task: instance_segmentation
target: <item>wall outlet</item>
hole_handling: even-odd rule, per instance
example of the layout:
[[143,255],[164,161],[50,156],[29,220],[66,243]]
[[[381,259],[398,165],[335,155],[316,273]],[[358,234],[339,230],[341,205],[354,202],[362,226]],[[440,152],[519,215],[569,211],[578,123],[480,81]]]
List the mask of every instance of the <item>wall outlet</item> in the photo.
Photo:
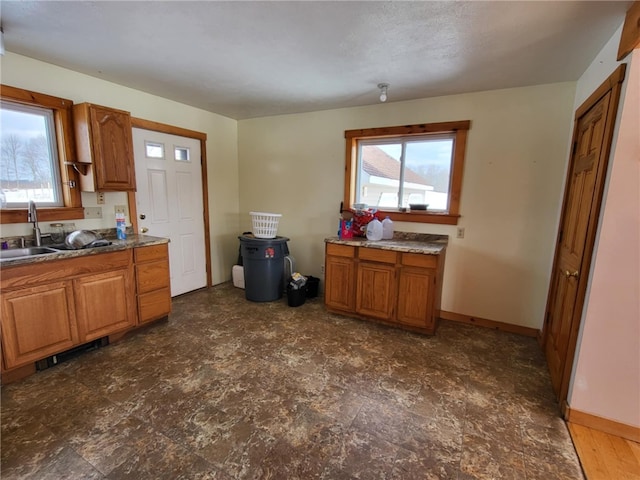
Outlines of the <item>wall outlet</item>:
[[325,266],[323,263],[320,267],[320,271],[323,276],[325,273]]
[[457,232],[456,237],[460,239],[463,239],[465,234],[465,228],[463,227],[457,227]]
[[123,214],[127,217],[129,216],[128,211],[128,207],[125,205],[115,205],[114,209],[116,214],[122,213]]
[[105,204],[104,192],[96,192],[97,200],[97,204],[100,205]]
[[102,207],[85,207],[84,210],[84,218],[87,219],[102,219]]

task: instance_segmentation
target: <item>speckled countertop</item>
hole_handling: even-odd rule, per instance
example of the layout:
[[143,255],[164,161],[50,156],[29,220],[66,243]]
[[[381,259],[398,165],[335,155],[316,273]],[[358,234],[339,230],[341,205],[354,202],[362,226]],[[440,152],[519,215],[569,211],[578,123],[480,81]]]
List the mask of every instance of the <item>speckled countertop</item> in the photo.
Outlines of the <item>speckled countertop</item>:
[[360,247],[375,248],[410,253],[437,255],[447,248],[449,235],[424,234],[405,232],[395,232],[393,239],[389,240],[371,241],[364,237],[357,237],[346,239],[341,239],[337,236],[325,238],[325,242],[330,243]]
[[[145,235],[132,234],[128,235],[126,239],[122,240],[106,237],[106,239],[112,242],[109,246],[99,247],[75,250],[61,250],[55,253],[50,253],[39,255],[6,259],[0,260],[0,268],[5,268],[14,266],[31,264],[63,259],[73,258],[124,250],[137,247],[155,245],[168,243],[170,239]],[[46,247],[49,245],[42,245]]]

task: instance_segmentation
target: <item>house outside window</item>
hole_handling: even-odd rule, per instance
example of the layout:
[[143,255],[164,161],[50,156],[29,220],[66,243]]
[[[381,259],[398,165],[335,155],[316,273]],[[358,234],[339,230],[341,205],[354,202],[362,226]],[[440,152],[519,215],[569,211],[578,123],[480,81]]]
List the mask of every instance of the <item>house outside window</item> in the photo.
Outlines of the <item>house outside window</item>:
[[[456,224],[460,215],[459,211],[467,131],[470,126],[470,121],[440,123],[345,131],[347,141],[345,195],[344,205],[349,206],[360,203],[385,212],[394,220],[427,223]],[[411,209],[409,205],[420,206],[429,205],[427,210]]]
[[371,207],[396,209],[407,208],[414,204],[428,205],[429,209],[441,212],[448,212],[451,167],[455,133],[441,136],[407,137],[392,141],[384,140],[364,140],[358,143],[358,163],[356,203],[365,203]]

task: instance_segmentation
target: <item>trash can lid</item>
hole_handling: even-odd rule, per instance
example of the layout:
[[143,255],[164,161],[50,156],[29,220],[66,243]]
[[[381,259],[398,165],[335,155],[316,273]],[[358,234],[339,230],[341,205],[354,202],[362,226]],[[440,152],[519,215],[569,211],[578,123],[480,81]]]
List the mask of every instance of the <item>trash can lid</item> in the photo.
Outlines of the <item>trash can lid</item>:
[[267,239],[263,238],[258,238],[251,234],[249,235],[242,235],[238,236],[241,242],[245,242],[250,243],[248,242],[267,243],[280,243],[289,241],[290,239],[286,237],[281,236],[277,236],[274,238]]

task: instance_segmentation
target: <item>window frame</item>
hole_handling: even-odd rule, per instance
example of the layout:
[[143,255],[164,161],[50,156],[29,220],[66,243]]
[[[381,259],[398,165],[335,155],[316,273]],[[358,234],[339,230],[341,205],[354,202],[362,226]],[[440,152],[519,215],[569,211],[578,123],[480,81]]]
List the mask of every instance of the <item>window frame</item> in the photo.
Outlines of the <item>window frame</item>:
[[449,208],[448,212],[414,211],[402,211],[398,209],[379,208],[394,221],[457,225],[460,217],[460,202],[462,187],[462,181],[466,148],[467,133],[471,125],[471,120],[434,123],[350,130],[345,131],[346,155],[344,193],[343,206],[350,209],[355,201],[355,193],[357,169],[357,160],[358,142],[362,140],[382,140],[430,134],[455,134],[452,165],[450,179]]
[[[3,101],[49,109],[53,112],[53,116],[60,177],[63,206],[54,207],[38,206],[38,221],[71,220],[84,218],[79,185],[79,174],[74,168],[76,161],[76,156],[73,123],[73,102],[70,100],[6,85],[0,83],[0,97]],[[27,216],[27,208],[0,209],[0,224],[21,223],[28,223]]]

